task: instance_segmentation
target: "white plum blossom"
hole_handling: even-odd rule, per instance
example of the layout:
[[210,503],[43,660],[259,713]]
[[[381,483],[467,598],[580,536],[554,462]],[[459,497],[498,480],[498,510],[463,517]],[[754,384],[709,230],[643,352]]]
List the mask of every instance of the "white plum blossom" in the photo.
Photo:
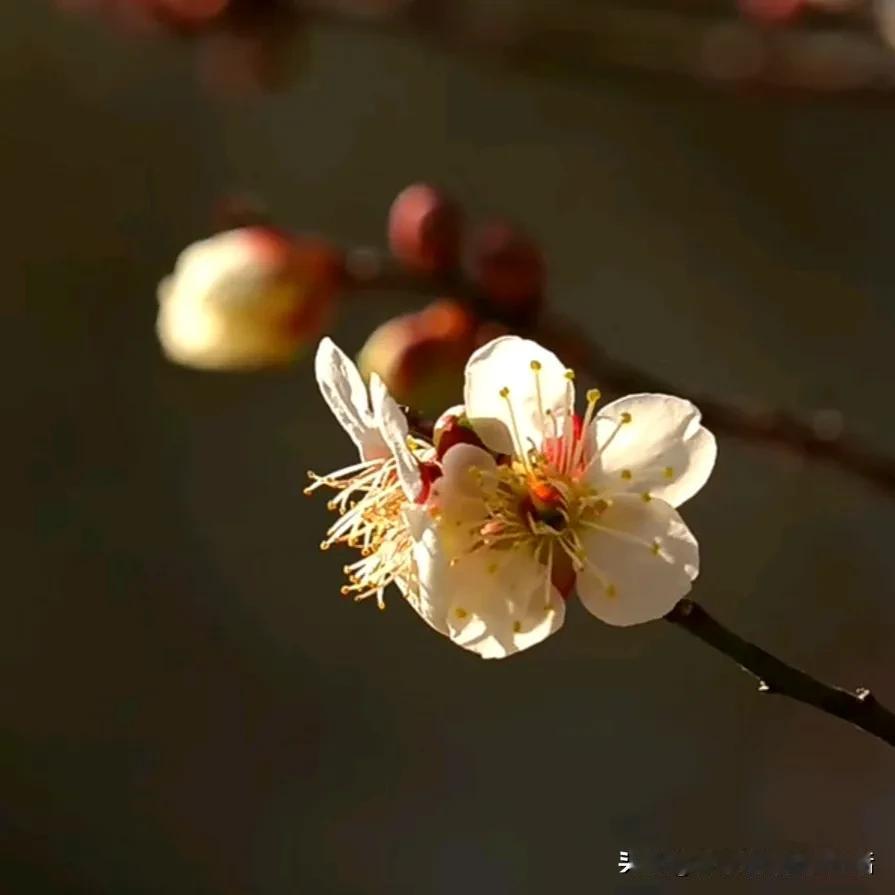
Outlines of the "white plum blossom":
[[360,462],[323,476],[309,473],[313,483],[305,490],[308,494],[324,486],[339,492],[329,505],[340,514],[320,546],[323,550],[340,543],[360,549],[362,557],[344,569],[350,580],[342,592],[359,600],[374,594],[381,609],[385,587],[394,582],[405,595],[413,585],[412,541],[407,510],[424,497],[427,489],[421,465],[433,449],[424,442],[409,439],[406,417],[376,374],[371,374],[369,392],[355,365],[328,337],[320,342],[315,360],[316,377],[324,399],[359,451]]
[[566,598],[574,588],[589,612],[612,625],[631,625],[663,617],[690,588],[699,568],[698,544],[675,509],[703,486],[715,464],[716,444],[713,435],[700,424],[699,410],[687,400],[660,394],[636,394],[612,402],[598,412],[599,392],[588,391],[585,417],[576,416],[574,376],[553,353],[530,340],[509,336],[496,339],[474,352],[466,367],[462,424],[470,428],[470,437],[441,450],[441,472],[426,500],[426,513],[414,519],[415,607],[428,622],[456,643],[487,658],[501,658],[540,642],[563,624]]
[[374,594],[382,607],[384,589],[393,582],[424,621],[455,643],[486,658],[502,658],[539,643],[564,623],[566,600],[575,589],[588,611],[612,625],[631,625],[663,617],[690,589],[699,567],[698,544],[675,509],[703,486],[716,462],[716,443],[693,403],[658,393],[631,395],[598,409],[600,394],[589,390],[584,417],[576,415],[574,375],[555,355],[534,342],[509,335],[494,340],[472,354],[465,369],[464,403],[445,412],[435,425],[433,444],[410,433],[406,417],[375,373],[368,391],[356,367],[328,338],[321,341],[316,360],[316,376],[326,402],[359,450],[360,462],[326,476],[312,475],[311,492],[324,485],[339,492],[329,505],[341,514],[321,546],[343,543],[361,550],[361,559],[345,568],[350,583],[342,591],[361,599]]

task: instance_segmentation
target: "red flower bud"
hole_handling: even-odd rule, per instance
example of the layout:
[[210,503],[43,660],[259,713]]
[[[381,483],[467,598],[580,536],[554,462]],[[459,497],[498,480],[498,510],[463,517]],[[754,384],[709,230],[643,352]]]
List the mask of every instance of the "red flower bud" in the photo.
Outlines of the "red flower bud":
[[456,415],[443,420],[435,429],[434,436],[437,457],[440,461],[450,448],[458,444],[468,444],[485,449],[484,444],[466,420]]
[[415,313],[399,316],[383,324],[372,333],[359,354],[358,365],[364,377],[375,371],[380,375],[396,400],[424,413],[437,413],[462,399],[463,369],[472,350],[476,324],[475,318],[461,305],[451,300],[443,300]]
[[458,264],[461,226],[461,215],[457,206],[436,188],[425,184],[414,184],[404,189],[395,199],[390,209],[388,223],[388,241],[394,257],[409,269],[427,274],[448,272]]
[[483,225],[473,236],[468,264],[470,277],[498,317],[520,322],[529,322],[537,316],[543,301],[545,272],[542,254],[533,239],[523,232],[504,222],[494,221]]
[[805,0],[739,0],[738,5],[743,13],[759,21],[770,23],[782,23],[794,17],[801,11],[801,7],[805,4]]

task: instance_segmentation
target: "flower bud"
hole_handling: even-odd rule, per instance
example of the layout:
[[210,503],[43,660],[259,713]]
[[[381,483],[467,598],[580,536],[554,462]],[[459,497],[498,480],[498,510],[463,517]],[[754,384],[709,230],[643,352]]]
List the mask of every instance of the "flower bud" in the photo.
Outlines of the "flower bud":
[[484,225],[474,234],[468,260],[469,276],[497,316],[517,322],[528,322],[536,317],[543,302],[545,272],[542,254],[533,239],[520,230],[504,222],[493,221]]
[[466,444],[485,449],[484,444],[474,430],[465,415],[460,413],[443,414],[436,423],[433,434],[434,443],[438,460],[442,459],[447,451],[452,447],[458,444]]
[[441,192],[434,187],[424,184],[414,184],[404,189],[395,199],[390,210],[388,224],[388,234],[389,244],[394,257],[409,269],[422,273],[444,273],[454,268],[458,264],[461,227],[461,216],[458,207]]
[[785,22],[795,17],[805,4],[804,0],[738,0],[738,4],[742,12],[747,16],[760,22],[772,24]]
[[369,337],[358,356],[358,365],[364,377],[375,371],[383,380],[391,393],[399,402],[425,414],[438,412],[447,405],[454,404],[462,397],[463,373],[466,361],[474,346],[473,340],[476,330],[476,320],[466,308],[452,300],[442,300],[420,311],[396,317],[377,328]]
[[158,286],[159,307],[157,334],[168,358],[183,365],[207,369],[248,369],[288,363],[305,344],[316,337],[326,323],[341,281],[342,265],[338,251],[323,241],[308,237],[291,238],[269,228],[251,227],[224,232],[190,246],[179,256],[173,273]]
[[186,27],[200,27],[222,16],[227,10],[230,5],[231,0],[153,0],[153,4],[161,15],[167,15],[176,23]]

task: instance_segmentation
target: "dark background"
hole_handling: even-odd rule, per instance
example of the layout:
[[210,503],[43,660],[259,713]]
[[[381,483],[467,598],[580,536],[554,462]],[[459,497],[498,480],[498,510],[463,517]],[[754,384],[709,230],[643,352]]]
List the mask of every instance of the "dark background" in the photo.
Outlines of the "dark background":
[[[681,880],[652,883],[615,871],[620,848],[638,857],[672,849],[835,850],[848,857],[876,851],[876,875],[829,887],[808,880],[780,883],[780,891],[887,891],[895,878],[893,751],[843,723],[781,699],[762,697],[739,669],[665,624],[611,630],[573,605],[564,630],[541,646],[505,662],[484,663],[430,631],[395,597],[387,613],[339,600],[341,557],[316,551],[327,516],[323,499],[302,499],[305,470],[349,463],[353,450],[317,396],[307,364],[271,375],[205,375],[166,364],[154,339],[155,287],[183,246],[209,232],[211,206],[233,187],[263,195],[281,220],[353,242],[380,242],[390,198],[418,178],[440,181],[477,213],[500,212],[526,222],[550,259],[553,302],[617,354],[678,383],[682,394],[704,390],[802,409],[840,407],[852,431],[895,452],[892,381],[895,106],[891,101],[749,96],[609,77],[588,82],[522,76],[444,56],[410,41],[319,27],[304,40],[299,76],[284,93],[226,102],[198,87],[189,50],[170,41],[128,40],[94,21],[64,17],[39,2],[6,6],[0,37],[3,304],[5,569],[0,643],[0,892],[116,893],[562,893],[777,890],[765,883]],[[841,473],[724,439],[715,477],[684,513],[702,543],[703,569],[694,595],[736,630],[829,680],[872,688],[895,703],[894,503]],[[346,308],[334,335],[350,351],[398,304],[369,301]]]

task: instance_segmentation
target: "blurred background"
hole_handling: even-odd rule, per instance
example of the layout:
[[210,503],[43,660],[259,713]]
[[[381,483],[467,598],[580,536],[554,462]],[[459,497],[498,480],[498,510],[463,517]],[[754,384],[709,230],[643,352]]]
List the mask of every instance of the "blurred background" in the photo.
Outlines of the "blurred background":
[[[610,43],[619,59],[580,42],[583,3],[540,4],[543,59],[508,54],[502,23],[514,4],[479,2],[481,42],[431,39],[441,19],[359,18],[344,3],[290,32],[287,73],[273,81],[208,76],[207,34],[129,26],[44,3],[10,4],[0,33],[5,289],[6,582],[0,640],[0,890],[4,893],[549,893],[676,891],[681,882],[617,873],[619,850],[645,861],[662,851],[698,856],[704,848],[839,854],[850,860],[876,852],[872,878],[687,881],[690,891],[885,892],[894,881],[895,763],[891,749],[836,719],[758,692],[737,667],[663,622],[624,631],[603,626],[573,602],[564,629],[535,650],[487,664],[429,630],[394,596],[386,613],[339,599],[342,556],[316,551],[329,517],[324,500],[301,497],[306,472],[351,463],[354,452],[319,397],[307,362],[282,372],[205,374],[166,362],[155,339],[156,287],[184,246],[212,232],[212,209],[234,189],[262,197],[278,220],[349,243],[383,244],[386,212],[395,194],[414,179],[440,182],[474,214],[498,213],[526,223],[548,261],[550,303],[616,355],[677,383],[681,394],[707,392],[799,410],[840,409],[850,432],[895,453],[892,383],[895,113],[885,41],[866,7],[801,14],[791,22],[751,24],[730,4],[664,3],[668,34],[714,22],[764,47],[829,33],[867,50],[864,80],[769,76],[798,64],[747,65],[733,83],[660,58],[661,35]],[[714,479],[685,510],[704,557],[694,596],[736,631],[826,680],[871,689],[895,704],[893,500],[838,471],[724,438]],[[331,330],[345,350],[358,351],[372,327],[408,305],[406,296],[383,293],[347,304]],[[546,28],[551,14],[575,27]]]

